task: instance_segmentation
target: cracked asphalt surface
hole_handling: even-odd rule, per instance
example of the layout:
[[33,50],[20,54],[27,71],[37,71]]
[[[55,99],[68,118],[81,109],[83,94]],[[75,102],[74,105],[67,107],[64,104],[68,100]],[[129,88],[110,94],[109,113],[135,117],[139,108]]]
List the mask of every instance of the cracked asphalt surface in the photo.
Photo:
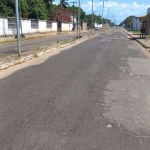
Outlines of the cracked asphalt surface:
[[120,28],[116,28],[110,31],[72,47],[56,55],[51,57],[41,64],[25,68],[18,71],[5,78],[0,79],[0,150],[149,150],[150,148],[150,96],[149,92],[150,76],[150,59],[142,52],[142,48],[137,45],[133,40],[128,39],[127,35],[124,34]]

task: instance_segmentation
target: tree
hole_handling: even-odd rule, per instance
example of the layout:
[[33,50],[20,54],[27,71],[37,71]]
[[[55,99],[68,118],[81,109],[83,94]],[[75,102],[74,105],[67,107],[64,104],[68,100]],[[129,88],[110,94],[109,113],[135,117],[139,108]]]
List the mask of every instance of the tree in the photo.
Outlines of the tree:
[[[88,14],[87,16],[86,14],[84,21],[88,23],[86,24],[90,27],[92,23],[92,14]],[[102,23],[102,20],[100,15],[94,15],[93,17],[93,21],[99,24]]]
[[28,18],[29,12],[28,14],[28,9],[29,7],[27,1],[28,0],[19,0],[19,9],[21,13],[21,16],[24,18]]
[[44,2],[46,5],[46,9],[50,9],[50,8],[55,0],[44,0]]
[[4,0],[0,0],[0,16],[11,17],[15,16],[15,4],[14,0],[6,0],[8,1]]
[[62,8],[66,8],[65,9],[69,6],[68,0],[60,0],[60,4],[58,6]]
[[50,9],[48,11],[48,19],[51,20],[55,20],[56,17],[57,5],[53,4],[54,5],[51,5]]
[[[81,21],[85,21],[86,17],[86,13],[84,12],[82,8],[80,10],[80,17]],[[74,11],[77,15],[78,13],[78,7],[74,6]],[[73,11],[73,6],[67,8],[72,11]]]
[[28,10],[29,14],[29,18],[36,19],[46,20],[47,18],[47,13],[45,4],[43,0],[27,0],[28,6],[29,6]]
[[125,24],[125,27],[131,30],[132,28],[132,20],[134,17],[135,16],[130,16],[126,18],[123,22],[123,23],[120,24]]

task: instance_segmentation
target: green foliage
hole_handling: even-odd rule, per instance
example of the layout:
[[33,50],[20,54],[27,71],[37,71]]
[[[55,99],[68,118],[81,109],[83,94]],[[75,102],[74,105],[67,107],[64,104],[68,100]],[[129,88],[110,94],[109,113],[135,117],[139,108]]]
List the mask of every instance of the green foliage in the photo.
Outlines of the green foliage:
[[23,18],[27,18],[29,13],[28,12],[28,5],[27,0],[22,0],[20,1],[19,2],[19,9],[21,13],[21,15]]
[[[47,19],[48,13],[47,8],[48,10],[48,5],[54,1],[52,0],[21,0],[17,1],[19,2],[19,9],[21,12],[21,16],[25,18],[29,18],[27,17],[34,19]],[[0,16],[11,17],[15,17],[15,0],[0,0]]]
[[58,6],[62,8],[66,8],[65,9],[69,6],[68,0],[60,0],[60,4]]
[[[86,14],[81,7],[80,12],[81,18],[80,16],[81,21],[86,21]],[[76,14],[77,16],[78,12],[78,7],[74,6],[74,11]],[[73,6],[67,8],[72,11],[73,11]]]
[[47,9],[48,15],[48,19],[53,20],[55,19],[56,15],[56,13],[57,5],[53,4],[53,6],[52,4],[48,10]]
[[[93,22],[95,22],[99,24],[102,23],[102,19],[100,15],[93,15]],[[86,23],[87,21],[87,25],[90,26],[91,26],[92,22],[92,14],[88,14],[87,16],[86,14],[85,21]]]
[[125,24],[125,27],[130,30],[132,29],[132,20],[134,17],[135,16],[130,16],[128,17],[121,23],[122,25]]
[[123,26],[123,22],[122,21],[119,25],[119,26]]
[[15,5],[14,0],[6,0],[8,1],[4,0],[0,0],[0,16],[6,16],[4,17],[9,16],[11,17],[15,15],[14,11],[15,7]]
[[29,7],[28,6],[29,18],[35,19],[33,18],[37,19],[41,19],[43,20],[47,19],[47,16],[46,5],[43,0],[27,0],[28,5]]
[[[38,19],[45,20],[47,19],[54,20],[56,16],[56,11],[57,7],[67,8],[68,9],[72,11],[73,11],[73,6],[69,6],[68,0],[60,0],[60,4],[58,6],[52,3],[56,0],[18,0],[19,4],[19,12],[21,12],[21,14],[20,16],[24,18]],[[11,17],[15,17],[15,0],[0,0],[0,16]],[[81,21],[89,23],[88,24],[89,27],[91,24],[91,13],[90,15],[86,15],[85,11],[81,8],[80,11],[80,17]],[[102,21],[101,16],[94,15],[94,21],[98,23],[101,23]],[[78,7],[74,6],[74,10],[77,16],[78,12]]]

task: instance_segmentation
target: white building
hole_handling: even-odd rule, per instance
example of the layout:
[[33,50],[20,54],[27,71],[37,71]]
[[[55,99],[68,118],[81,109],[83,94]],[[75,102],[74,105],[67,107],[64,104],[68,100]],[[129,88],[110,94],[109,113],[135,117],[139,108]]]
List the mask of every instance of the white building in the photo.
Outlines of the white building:
[[141,27],[141,21],[139,21],[139,17],[135,17],[132,19],[133,27],[132,28],[135,32],[135,30],[139,30]]
[[[22,29],[21,27],[20,30],[21,33],[21,28],[23,34],[27,34],[39,32],[48,32],[52,31],[57,32],[58,30],[58,25],[56,21],[51,22],[53,21],[41,20],[33,20],[27,19],[22,19],[21,22]],[[15,35],[16,33],[16,22],[15,18],[0,18],[0,36],[6,36]],[[62,31],[71,31],[73,26],[72,23],[72,22],[68,23],[62,23]]]
[[77,13],[72,14],[74,13],[72,12],[71,11],[71,16],[70,16],[72,24],[72,28],[73,26],[73,21],[74,23],[74,30],[77,30]]

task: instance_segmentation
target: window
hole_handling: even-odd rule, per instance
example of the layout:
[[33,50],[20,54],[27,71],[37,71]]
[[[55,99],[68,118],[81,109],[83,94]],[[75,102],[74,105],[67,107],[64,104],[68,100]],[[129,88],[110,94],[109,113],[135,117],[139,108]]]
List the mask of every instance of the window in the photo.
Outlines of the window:
[[39,27],[38,20],[31,20],[31,28],[33,28],[38,29]]
[[14,18],[8,18],[8,27],[9,29],[16,28],[16,19]]
[[52,22],[51,21],[47,21],[46,24],[47,29],[48,28],[52,28]]

